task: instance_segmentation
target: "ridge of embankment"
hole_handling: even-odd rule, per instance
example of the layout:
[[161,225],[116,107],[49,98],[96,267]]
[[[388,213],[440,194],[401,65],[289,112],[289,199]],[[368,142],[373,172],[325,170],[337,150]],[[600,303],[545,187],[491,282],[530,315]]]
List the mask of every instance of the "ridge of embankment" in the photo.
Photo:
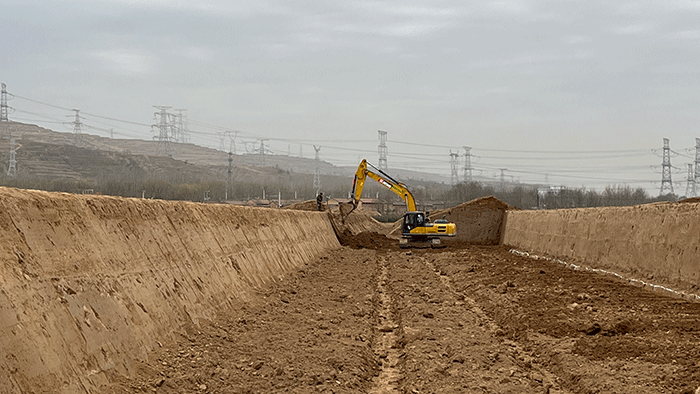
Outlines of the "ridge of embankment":
[[339,244],[325,213],[111,197],[78,195],[0,188],[0,351],[4,356],[0,362],[0,393],[42,392],[85,393],[95,392],[114,375],[129,375],[133,370],[135,361],[146,357],[147,352],[187,324],[210,318],[236,300],[244,302],[252,289],[277,278]]
[[628,274],[637,279],[652,279],[657,283],[670,285],[680,290],[697,290],[700,285],[700,218],[700,203],[655,203],[628,207],[585,208],[529,211],[507,211],[503,237],[503,244],[538,253],[581,262],[590,267],[609,269]]

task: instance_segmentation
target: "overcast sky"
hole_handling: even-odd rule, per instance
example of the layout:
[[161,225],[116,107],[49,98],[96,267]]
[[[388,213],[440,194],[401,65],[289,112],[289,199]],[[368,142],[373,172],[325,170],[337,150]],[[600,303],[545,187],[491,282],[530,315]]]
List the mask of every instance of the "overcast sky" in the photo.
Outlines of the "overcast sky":
[[[459,168],[462,176],[465,145],[472,147],[474,174],[494,178],[504,167],[506,176],[519,181],[601,188],[609,184],[627,184],[659,194],[660,170],[662,138],[670,138],[671,148],[680,155],[672,158],[676,194],[684,194],[688,163],[694,160],[695,137],[700,137],[700,0],[611,1],[607,0],[477,1],[364,1],[290,0],[218,1],[117,0],[53,1],[3,0],[0,11],[0,79],[16,97],[8,103],[15,110],[9,118],[38,124],[60,131],[71,131],[69,109],[77,108],[85,113],[86,132],[107,136],[113,127],[115,137],[153,139],[154,104],[187,110],[193,142],[218,148],[218,132],[237,129],[237,151],[263,137],[274,153],[313,156],[312,144],[321,145],[321,159],[340,165],[356,165],[361,157],[377,163],[377,130],[388,131],[388,167],[414,168],[450,176],[450,149],[461,154]],[[94,115],[129,121],[133,124],[99,118]]]

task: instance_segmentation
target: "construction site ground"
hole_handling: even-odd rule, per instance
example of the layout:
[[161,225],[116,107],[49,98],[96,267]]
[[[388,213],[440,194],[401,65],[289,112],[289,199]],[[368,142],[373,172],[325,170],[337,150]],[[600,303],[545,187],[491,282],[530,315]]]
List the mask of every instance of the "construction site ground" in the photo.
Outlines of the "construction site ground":
[[700,305],[634,286],[619,278],[571,269],[550,260],[523,257],[511,252],[507,246],[483,246],[454,243],[443,249],[399,249],[397,241],[373,232],[341,237],[344,246],[260,289],[251,302],[241,303],[215,319],[188,326],[176,335],[179,340],[162,344],[131,378],[113,377],[113,384],[103,391],[111,393],[543,393],[695,393],[700,383]]

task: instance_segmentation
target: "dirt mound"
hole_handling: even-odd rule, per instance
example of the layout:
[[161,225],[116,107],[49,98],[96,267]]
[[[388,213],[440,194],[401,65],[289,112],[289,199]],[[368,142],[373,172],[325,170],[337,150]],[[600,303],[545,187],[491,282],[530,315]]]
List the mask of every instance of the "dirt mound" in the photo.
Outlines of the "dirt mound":
[[360,208],[352,210],[352,205],[347,203],[336,204],[330,204],[328,207],[328,214],[336,234],[340,234],[347,233],[354,236],[366,232],[372,232],[382,234],[387,234],[391,229],[393,225],[379,222],[374,218],[372,211],[367,211]]
[[450,214],[467,209],[474,210],[515,210],[519,209],[504,202],[493,196],[484,196],[461,204],[454,207],[441,210],[438,210],[431,212],[431,217],[435,218],[440,217],[445,214]]
[[342,246],[347,246],[354,249],[374,249],[378,250],[399,249],[399,244],[398,240],[389,238],[385,235],[374,232],[364,232],[354,235],[348,230],[346,230],[339,234],[338,233],[338,238]]
[[301,202],[292,204],[284,207],[284,209],[302,210],[305,211],[317,211],[318,209],[316,200],[308,200]]
[[[506,211],[518,209],[492,196],[488,196],[475,199],[451,208],[430,212],[431,221],[442,218],[456,224],[456,236],[448,240],[455,245],[475,244],[490,245],[499,244],[501,237],[501,229]],[[397,221],[390,234],[398,236],[401,231],[401,221]]]
[[693,198],[688,198],[678,201],[678,203],[700,203],[700,197],[691,197]]
[[440,218],[444,215],[447,220],[456,224],[457,232],[455,239],[462,242],[468,242],[476,244],[493,245],[499,244],[501,240],[502,226],[505,216],[505,211],[517,209],[492,196],[487,196],[470,201],[449,209],[431,214],[432,218]]

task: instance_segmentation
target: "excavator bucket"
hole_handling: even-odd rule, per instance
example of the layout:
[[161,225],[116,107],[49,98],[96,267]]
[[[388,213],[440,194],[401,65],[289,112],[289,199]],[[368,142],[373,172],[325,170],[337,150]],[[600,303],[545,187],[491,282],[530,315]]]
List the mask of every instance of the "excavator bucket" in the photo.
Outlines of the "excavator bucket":
[[349,214],[355,210],[356,206],[351,202],[349,203],[343,203],[339,204],[339,208],[342,221],[344,223]]

